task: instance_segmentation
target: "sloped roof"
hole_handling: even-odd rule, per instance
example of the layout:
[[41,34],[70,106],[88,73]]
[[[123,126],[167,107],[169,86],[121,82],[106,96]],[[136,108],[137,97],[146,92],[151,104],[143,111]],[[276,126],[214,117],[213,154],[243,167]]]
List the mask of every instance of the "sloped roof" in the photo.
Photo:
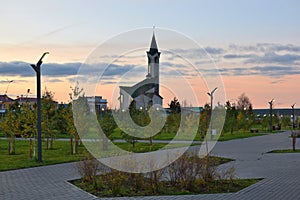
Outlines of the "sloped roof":
[[18,103],[26,102],[35,103],[37,100],[37,98],[27,97],[20,97],[14,100],[20,102]]
[[[124,86],[120,86],[120,88],[127,92],[131,97],[135,98],[140,95],[142,94],[146,94],[149,90],[156,87],[156,82],[155,84],[156,78],[151,78],[149,79],[145,79],[142,81],[138,83],[131,87]],[[162,98],[159,94],[155,94],[158,96]]]
[[0,95],[0,101],[5,102],[11,102],[14,100],[12,99],[6,95]]

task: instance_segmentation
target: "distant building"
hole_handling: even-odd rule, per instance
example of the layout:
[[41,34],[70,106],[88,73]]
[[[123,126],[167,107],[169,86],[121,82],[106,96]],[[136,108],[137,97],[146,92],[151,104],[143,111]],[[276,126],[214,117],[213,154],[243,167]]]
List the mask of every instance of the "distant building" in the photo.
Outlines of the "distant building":
[[[14,101],[19,103],[20,105],[25,104],[30,104],[31,107],[33,108],[33,107],[37,102],[37,98],[33,97],[29,97],[21,95],[22,96],[17,96],[17,97]],[[58,102],[54,101],[51,101],[55,104],[57,105],[55,106],[58,106]],[[44,98],[40,99],[43,100],[43,99]]]
[[187,113],[192,113],[199,114],[203,111],[203,107],[181,107],[181,110],[183,110]]
[[102,96],[97,96],[93,97],[87,97],[88,104],[90,109],[90,112],[93,112],[99,115],[106,111],[107,109],[107,99],[103,99]]
[[[29,97],[21,95],[22,96],[17,96],[16,100],[9,97],[6,95],[0,95],[0,114],[5,114],[9,108],[11,104],[18,103],[21,107],[24,104],[28,104],[33,108],[34,106],[37,102],[37,98]],[[58,106],[58,102],[54,101],[53,102]]]
[[19,97],[18,95],[17,99],[13,100],[16,102],[17,102],[21,105],[27,103],[25,104],[29,104],[33,107],[37,102],[37,98],[29,97],[25,97],[22,95]]
[[[190,113],[197,114],[201,114],[202,110],[203,112],[203,107],[181,107],[181,111],[184,111],[185,114],[192,114]],[[166,114],[170,114],[171,112],[170,108],[164,108],[164,109],[166,112]]]
[[[290,108],[274,108],[273,107],[272,112],[274,115],[285,116],[291,116],[292,114],[292,109]],[[262,116],[260,117],[266,116],[270,114],[270,109],[253,109],[253,113],[257,116]],[[295,117],[300,117],[300,109],[295,108],[294,111],[295,113]]]
[[5,94],[6,95],[0,95],[0,113],[2,114],[6,113],[6,112],[11,104],[14,103],[14,100],[9,97]]
[[135,100],[137,109],[146,109],[150,107],[155,104],[162,106],[163,101],[163,97],[160,96],[159,91],[159,61],[161,52],[158,51],[158,49],[154,33],[153,34],[149,51],[147,51],[148,63],[148,74],[146,75],[146,79],[130,87],[124,86],[120,86],[120,94],[119,98],[120,104],[120,109],[124,110],[128,109],[129,106],[132,101]]

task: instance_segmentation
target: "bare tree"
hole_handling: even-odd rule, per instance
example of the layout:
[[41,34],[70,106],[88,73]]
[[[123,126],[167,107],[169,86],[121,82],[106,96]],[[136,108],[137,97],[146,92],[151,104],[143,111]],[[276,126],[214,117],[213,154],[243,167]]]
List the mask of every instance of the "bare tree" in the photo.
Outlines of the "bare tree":
[[252,112],[252,104],[249,98],[249,97],[246,96],[245,93],[243,93],[238,97],[237,108],[239,110],[247,110],[248,112]]

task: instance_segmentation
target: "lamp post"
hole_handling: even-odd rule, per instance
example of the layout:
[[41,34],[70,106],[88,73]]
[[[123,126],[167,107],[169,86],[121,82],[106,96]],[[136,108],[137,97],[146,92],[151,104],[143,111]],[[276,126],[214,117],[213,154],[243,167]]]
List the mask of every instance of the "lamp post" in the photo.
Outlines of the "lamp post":
[[[207,93],[210,97],[211,114],[210,119],[210,130],[211,128],[210,137],[209,135],[210,139],[211,139],[213,132],[213,128],[212,130],[213,124],[212,120],[213,122],[212,112],[213,114],[212,110],[213,112],[213,97],[214,93],[217,89],[217,87],[215,88],[210,92]],[[206,147],[206,153],[207,153],[205,161],[206,161],[205,164],[206,175],[207,174],[208,174],[209,157],[209,153],[208,146],[207,137],[205,137]]]
[[217,89],[217,87],[212,90],[213,91],[206,93],[210,96],[210,100],[211,112],[211,117],[209,118],[211,118],[210,122],[211,132],[211,137],[213,132],[213,131],[212,127],[213,129],[213,121],[212,123],[213,120],[212,115],[213,111],[212,113],[213,109],[213,97],[214,93]]
[[104,114],[105,110],[105,109],[106,108],[102,107],[100,113],[101,111],[101,117],[102,121],[104,117],[105,112]]
[[45,52],[37,63],[35,66],[35,64],[31,64],[31,67],[35,70],[36,74],[37,82],[37,119],[38,143],[38,162],[42,162],[42,139],[41,134],[42,136],[41,119],[41,66],[43,62],[42,59],[46,56],[44,55],[49,54],[49,52]]
[[274,100],[273,98],[270,102],[268,102],[270,106],[270,130],[272,133],[273,128],[272,121],[272,112]]
[[8,84],[5,92],[5,95],[7,95],[10,84],[11,83],[15,80],[7,80]]
[[292,120],[293,130],[295,127],[295,112],[294,107],[296,103],[295,102],[292,106],[291,104],[292,112],[292,116],[293,116]]

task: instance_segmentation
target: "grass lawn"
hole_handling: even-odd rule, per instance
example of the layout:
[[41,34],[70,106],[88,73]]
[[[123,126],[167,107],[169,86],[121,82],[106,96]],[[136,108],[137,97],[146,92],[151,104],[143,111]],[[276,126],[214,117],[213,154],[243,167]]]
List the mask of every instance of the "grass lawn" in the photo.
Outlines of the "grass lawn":
[[292,149],[282,149],[278,150],[273,150],[269,152],[266,153],[300,153],[300,149],[296,149],[294,152]]
[[[47,150],[44,148],[42,153],[43,157],[43,162],[41,163],[36,162],[35,159],[29,159],[29,141],[20,141],[16,140],[16,155],[8,155],[8,142],[5,140],[0,140],[0,171],[32,167],[48,165],[68,162],[77,161],[82,159],[85,148],[82,146],[79,147],[79,154],[75,155],[70,155],[69,142],[63,141],[54,141],[54,150]],[[43,147],[47,145],[43,144]]]
[[[5,140],[0,140],[0,171],[10,170],[17,169],[40,166],[55,164],[70,162],[82,160],[86,152],[85,146],[79,146],[79,154],[75,155],[70,154],[70,145],[68,141],[54,141],[54,149],[50,150],[46,150],[45,147],[46,146],[43,142],[43,162],[41,163],[36,162],[35,159],[29,159],[29,141],[24,141],[16,140],[16,155],[8,155],[8,142]],[[127,151],[136,152],[150,152],[150,147],[148,143],[141,143],[137,142],[134,149],[130,143],[116,143],[114,144]],[[161,143],[153,143],[152,150],[153,151],[163,148],[167,144]],[[188,144],[171,144],[171,148],[175,148],[182,147],[186,146]]]
[[[153,143],[151,148],[149,143],[139,142],[138,141],[135,145],[135,148],[132,147],[132,144],[126,143],[115,142],[113,143],[124,150],[131,152],[140,153],[154,151],[161,149],[167,145],[167,143]],[[191,145],[185,144],[180,144],[175,143],[171,144],[169,144],[170,146],[171,147],[167,149],[173,148],[176,148],[189,146]]]
[[246,133],[240,132],[241,133],[236,132],[232,132],[234,133],[232,134],[228,132],[229,133],[224,133],[219,137],[218,141],[225,141],[237,139],[247,138],[252,137],[266,135],[263,133],[251,133],[248,131],[244,132]]
[[[245,131],[245,133],[242,131],[239,132],[235,131],[234,130],[233,134],[229,133],[230,132],[224,133],[219,137],[218,141],[226,141],[236,139],[246,138],[264,135],[267,134],[263,132],[257,133],[250,133],[250,131]],[[159,133],[153,137],[153,140],[171,140],[175,137],[175,133]],[[115,139],[122,139],[121,132],[121,130],[117,128],[113,133],[110,138]],[[202,139],[198,133],[195,138],[194,141],[203,141],[203,137]],[[183,141],[188,140],[189,137],[184,137],[184,135],[180,136],[182,137],[178,137],[178,140],[182,140]],[[273,133],[276,133],[281,132],[283,131],[273,131]]]
[[[175,137],[176,133],[160,133],[156,134],[153,138],[153,140],[171,140]],[[118,128],[116,128],[112,134],[111,133],[110,139],[123,139],[121,134],[121,130]],[[181,140],[184,141],[189,139],[185,139],[190,137],[184,137],[184,135],[180,136],[182,137],[178,137],[178,140]],[[196,141],[201,141],[201,139],[199,135],[197,133],[195,140]],[[145,139],[143,140],[147,140],[149,139]]]

